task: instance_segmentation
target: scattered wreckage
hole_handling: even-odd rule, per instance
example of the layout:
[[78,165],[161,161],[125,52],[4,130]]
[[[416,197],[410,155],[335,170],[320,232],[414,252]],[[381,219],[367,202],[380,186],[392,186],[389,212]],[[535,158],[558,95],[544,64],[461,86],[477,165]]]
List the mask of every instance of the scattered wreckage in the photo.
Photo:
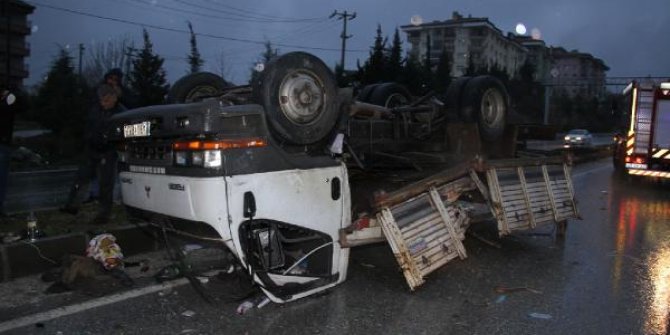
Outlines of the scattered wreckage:
[[[386,83],[364,87],[354,101],[351,89],[338,89],[333,73],[321,60],[307,53],[292,52],[271,60],[252,85],[231,87],[210,74],[189,75],[175,83],[168,98],[175,104],[137,108],[113,117],[109,138],[119,144],[121,190],[124,204],[131,216],[171,230],[212,237],[223,242],[271,302],[283,303],[305,297],[337,285],[346,279],[350,247],[387,240],[412,290],[421,285],[429,273],[453,259],[468,257],[462,242],[472,217],[483,209],[496,219],[500,236],[552,222],[564,228],[567,219],[578,216],[570,175],[570,167],[561,159],[520,159],[486,160],[481,157],[513,157],[515,128],[505,122],[509,104],[505,87],[493,77],[460,78],[451,84],[445,95],[431,94],[415,100],[400,84]],[[371,215],[352,214],[352,190],[347,163],[357,170],[374,170],[388,160],[422,171],[426,178],[387,193],[375,192],[374,204],[365,210]],[[436,172],[421,167],[421,159],[438,161],[443,168]]]

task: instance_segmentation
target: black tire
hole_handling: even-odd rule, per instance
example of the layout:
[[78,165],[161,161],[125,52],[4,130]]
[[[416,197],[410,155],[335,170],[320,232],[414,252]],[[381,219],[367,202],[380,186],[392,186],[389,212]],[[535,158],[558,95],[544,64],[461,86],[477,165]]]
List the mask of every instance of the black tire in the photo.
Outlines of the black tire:
[[614,143],[613,148],[612,161],[614,169],[616,175],[620,176],[624,176],[626,173],[624,157],[624,152],[625,148],[623,147],[623,143]]
[[461,110],[461,115],[463,118],[474,119],[477,121],[481,138],[487,141],[495,141],[501,137],[505,129],[507,112],[509,108],[509,98],[504,85],[497,79],[491,76],[479,76],[470,80],[464,88]]
[[375,87],[370,96],[369,103],[390,108],[391,108],[409,105],[412,101],[412,95],[403,85],[393,82],[386,82]]
[[215,74],[207,72],[199,72],[184,76],[175,82],[170,89],[167,96],[168,103],[188,103],[202,100],[204,98],[216,96],[220,94],[226,88],[232,86],[221,77]]
[[325,138],[336,124],[340,114],[339,104],[337,97],[337,85],[334,75],[326,65],[318,58],[310,54],[302,52],[292,52],[280,56],[268,62],[256,82],[252,83],[254,100],[263,106],[271,129],[275,135],[292,144],[301,145],[313,144]]
[[465,76],[464,77],[460,77],[450,83],[444,95],[442,100],[445,105],[445,109],[450,116],[458,116],[462,121],[469,122],[474,122],[477,121],[473,118],[467,119],[469,117],[461,114],[461,108],[463,97],[463,93],[467,84],[473,77],[469,77]]
[[375,88],[379,86],[379,84],[370,84],[372,85],[368,85],[364,86],[358,94],[356,98],[356,100],[360,101],[361,102],[369,102],[370,100],[371,95]]

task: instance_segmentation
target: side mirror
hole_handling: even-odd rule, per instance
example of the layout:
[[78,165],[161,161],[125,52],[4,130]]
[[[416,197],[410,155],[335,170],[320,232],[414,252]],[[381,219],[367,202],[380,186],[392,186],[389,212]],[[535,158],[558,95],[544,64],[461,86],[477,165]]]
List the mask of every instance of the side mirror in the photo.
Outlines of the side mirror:
[[252,218],[255,216],[256,210],[256,205],[255,198],[252,192],[249,191],[244,193],[243,206],[243,214],[245,218]]

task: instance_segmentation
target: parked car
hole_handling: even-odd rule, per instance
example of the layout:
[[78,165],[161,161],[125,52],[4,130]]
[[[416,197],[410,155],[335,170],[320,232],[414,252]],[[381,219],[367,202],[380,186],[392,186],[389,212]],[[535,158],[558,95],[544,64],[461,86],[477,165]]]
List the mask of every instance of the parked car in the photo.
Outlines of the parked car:
[[592,143],[592,136],[588,130],[582,129],[573,129],[568,132],[564,138],[564,144],[567,146],[590,146]]

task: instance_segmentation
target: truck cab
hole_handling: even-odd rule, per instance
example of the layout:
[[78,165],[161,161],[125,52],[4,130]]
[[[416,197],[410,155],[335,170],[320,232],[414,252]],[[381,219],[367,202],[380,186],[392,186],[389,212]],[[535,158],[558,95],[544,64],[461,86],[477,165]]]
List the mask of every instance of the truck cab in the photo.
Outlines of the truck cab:
[[287,302],[345,281],[349,249],[343,249],[336,243],[339,230],[350,224],[350,198],[347,171],[342,163],[327,155],[309,155],[302,152],[290,153],[280,147],[269,132],[263,108],[258,105],[225,106],[213,98],[194,103],[145,107],[121,114],[113,118],[113,139],[119,141],[120,178],[123,200],[130,213],[147,221],[171,225],[204,225],[211,228],[273,302]]
[[661,83],[657,85],[632,82],[623,91],[628,112],[624,131],[615,137],[613,156],[613,163],[616,170],[623,174],[648,178],[670,178],[670,121],[670,82]]

